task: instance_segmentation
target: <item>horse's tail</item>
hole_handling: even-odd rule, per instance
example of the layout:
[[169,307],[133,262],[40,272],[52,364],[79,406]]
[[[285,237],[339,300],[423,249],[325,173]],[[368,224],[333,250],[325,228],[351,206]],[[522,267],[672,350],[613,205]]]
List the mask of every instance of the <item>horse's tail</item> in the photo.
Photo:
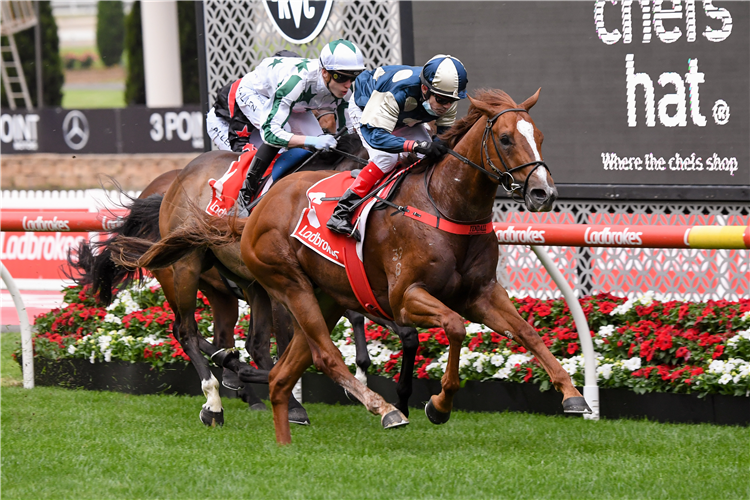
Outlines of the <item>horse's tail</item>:
[[113,240],[111,246],[113,250],[112,259],[118,265],[133,270],[139,268],[154,270],[164,268],[173,264],[190,253],[203,249],[214,249],[239,242],[245,225],[245,220],[239,220],[235,217],[219,218],[207,214],[192,204],[189,209],[190,214],[181,225],[159,241],[155,242],[141,238],[120,236]]
[[108,236],[105,240],[97,242],[82,242],[76,250],[72,249],[68,251],[67,260],[70,268],[78,272],[66,272],[67,277],[82,286],[91,286],[93,295],[98,297],[99,302],[106,304],[111,303],[113,289],[134,279],[142,279],[143,275],[140,269],[129,269],[119,265],[112,261],[112,243],[116,238],[125,237],[136,237],[153,241],[159,241],[159,213],[163,197],[162,195],[153,195],[144,199],[132,199],[129,208],[130,212],[124,219],[122,225],[107,232]]

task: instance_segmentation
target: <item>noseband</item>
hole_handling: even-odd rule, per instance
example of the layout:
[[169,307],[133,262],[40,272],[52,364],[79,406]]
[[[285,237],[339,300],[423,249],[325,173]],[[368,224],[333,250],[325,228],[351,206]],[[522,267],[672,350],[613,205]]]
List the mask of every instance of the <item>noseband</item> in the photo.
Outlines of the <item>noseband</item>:
[[[510,108],[500,112],[488,119],[482,138],[482,166],[478,165],[467,158],[449,149],[449,153],[463,162],[481,171],[488,176],[496,181],[501,185],[508,195],[515,199],[515,195],[520,195],[522,201],[525,197],[529,179],[538,167],[544,167],[549,173],[549,169],[545,162],[541,161],[532,161],[515,167],[509,168],[500,151],[493,128],[495,123],[500,116],[508,112],[529,112],[521,108]],[[514,172],[532,165],[535,166],[527,176],[523,185],[519,184],[513,175]],[[488,144],[490,138],[504,170],[498,169],[491,159]],[[485,168],[485,158],[490,167],[495,173],[491,172]]]

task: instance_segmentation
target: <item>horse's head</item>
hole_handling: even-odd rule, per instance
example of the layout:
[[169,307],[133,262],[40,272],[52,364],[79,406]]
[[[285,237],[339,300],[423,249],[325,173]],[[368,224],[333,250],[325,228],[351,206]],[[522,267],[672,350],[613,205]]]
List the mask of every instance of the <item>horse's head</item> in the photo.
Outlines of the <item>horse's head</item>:
[[470,97],[471,107],[487,118],[481,144],[482,166],[499,177],[498,182],[510,195],[522,197],[528,210],[532,212],[541,212],[550,211],[557,196],[557,191],[550,173],[542,158],[541,151],[543,135],[536,127],[528,112],[538,100],[540,90],[518,106],[506,94],[499,91],[481,91],[475,99]]

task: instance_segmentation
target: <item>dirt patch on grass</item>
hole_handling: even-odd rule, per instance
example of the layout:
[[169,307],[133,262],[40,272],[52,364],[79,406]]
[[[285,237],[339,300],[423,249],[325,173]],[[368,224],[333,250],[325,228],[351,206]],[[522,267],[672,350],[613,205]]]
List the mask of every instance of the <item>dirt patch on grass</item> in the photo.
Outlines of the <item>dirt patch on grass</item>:
[[126,78],[125,69],[119,65],[108,68],[77,70],[65,70],[65,84],[71,84],[94,83],[124,82]]

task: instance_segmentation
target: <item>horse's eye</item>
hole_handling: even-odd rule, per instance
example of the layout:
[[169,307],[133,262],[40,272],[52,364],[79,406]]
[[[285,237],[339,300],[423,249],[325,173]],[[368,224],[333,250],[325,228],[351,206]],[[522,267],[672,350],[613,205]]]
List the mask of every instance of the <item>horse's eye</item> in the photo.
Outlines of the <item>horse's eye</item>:
[[504,134],[500,136],[500,141],[503,146],[507,146],[511,145],[511,141],[508,135]]

